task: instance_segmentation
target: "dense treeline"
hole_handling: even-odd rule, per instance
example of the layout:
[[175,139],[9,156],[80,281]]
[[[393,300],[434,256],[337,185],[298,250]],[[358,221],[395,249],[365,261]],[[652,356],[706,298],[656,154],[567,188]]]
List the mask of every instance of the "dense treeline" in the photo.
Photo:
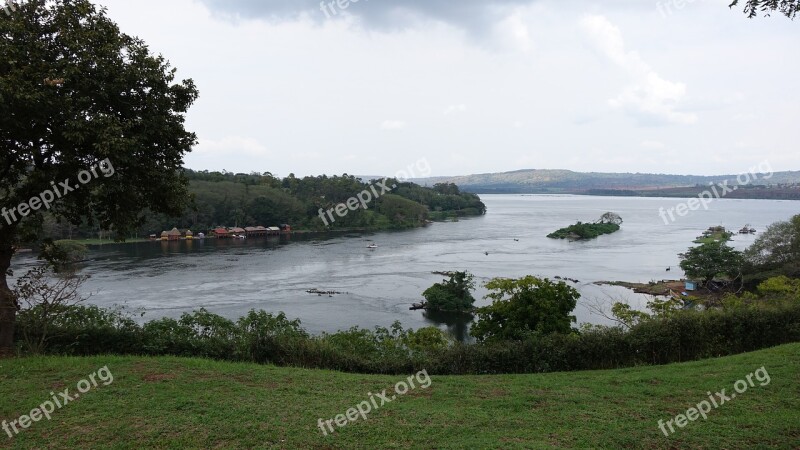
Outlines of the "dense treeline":
[[[289,223],[295,230],[300,229],[320,231],[327,229],[380,229],[407,228],[421,225],[427,220],[441,220],[451,217],[483,215],[487,209],[476,194],[462,193],[454,184],[438,184],[431,188],[393,179],[379,181],[391,189],[386,192],[374,182],[366,182],[352,175],[307,177],[297,178],[292,174],[282,179],[269,173],[237,174],[231,173],[185,170],[184,175],[188,180],[193,203],[178,217],[170,217],[160,214],[145,214],[145,221],[135,236],[141,237],[175,227],[203,231],[219,226],[248,226],[252,225],[275,226]],[[87,226],[71,227],[48,219],[45,229],[45,236],[62,239],[73,239],[81,237],[102,237],[105,231]],[[320,210],[327,211],[367,190],[380,194],[366,203],[367,210],[360,206],[343,217],[334,214],[335,221],[322,222]]]

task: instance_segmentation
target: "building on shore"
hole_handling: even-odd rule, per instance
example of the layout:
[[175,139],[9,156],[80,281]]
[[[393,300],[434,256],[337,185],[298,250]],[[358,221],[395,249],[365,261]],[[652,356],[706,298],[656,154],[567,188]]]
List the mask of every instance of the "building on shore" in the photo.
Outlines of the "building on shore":
[[228,238],[231,236],[230,235],[227,229],[223,227],[218,227],[211,231],[211,235],[217,238]]

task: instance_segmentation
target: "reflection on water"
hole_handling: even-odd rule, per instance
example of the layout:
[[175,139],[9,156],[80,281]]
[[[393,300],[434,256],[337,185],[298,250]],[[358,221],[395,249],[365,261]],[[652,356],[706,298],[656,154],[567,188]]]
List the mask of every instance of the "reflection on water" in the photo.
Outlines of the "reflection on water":
[[[418,328],[437,324],[460,339],[468,338],[468,319],[408,310],[412,303],[422,301],[421,292],[443,278],[431,272],[467,270],[476,275],[476,306],[487,305],[483,283],[494,277],[559,276],[580,280],[571,284],[583,294],[574,313],[580,322],[609,323],[586,307],[589,302],[623,300],[640,307],[648,298],[618,287],[596,286],[592,282],[606,280],[641,282],[680,277],[678,253],[685,252],[697,235],[713,224],[736,230],[749,223],[760,232],[775,221],[788,219],[800,210],[796,201],[719,200],[667,226],[658,215],[659,207],[671,208],[683,201],[678,199],[559,196],[486,195],[481,197],[489,208],[486,216],[405,231],[367,234],[298,235],[255,239],[154,242],[93,247],[83,272],[91,276],[85,290],[94,294],[89,302],[106,307],[119,305],[148,311],[143,320],[172,317],[201,307],[234,320],[253,308],[301,319],[303,327],[312,333],[333,332],[357,326],[365,328],[388,327],[397,320],[406,328]],[[546,239],[548,233],[577,221],[595,220],[607,211],[617,212],[624,220],[621,231],[585,243]],[[17,274],[34,261],[33,255],[21,255],[13,261]],[[758,235],[736,235],[732,244],[741,250]],[[308,289],[343,292],[332,296],[307,294]],[[366,247],[373,240],[380,248],[372,250]]]
[[430,311],[423,311],[423,317],[435,325],[445,325],[449,333],[457,340],[463,342],[470,342],[474,340],[469,334],[470,326],[475,317],[471,314],[458,313],[452,312]]

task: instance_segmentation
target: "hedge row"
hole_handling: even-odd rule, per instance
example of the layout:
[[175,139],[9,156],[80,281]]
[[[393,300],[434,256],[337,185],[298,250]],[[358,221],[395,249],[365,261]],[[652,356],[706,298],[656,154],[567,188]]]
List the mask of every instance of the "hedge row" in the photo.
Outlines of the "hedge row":
[[[158,356],[167,355],[262,363],[363,373],[399,374],[425,369],[432,374],[479,374],[528,373],[616,368],[680,362],[735,354],[800,341],[800,304],[769,309],[713,310],[703,312],[685,311],[671,317],[642,323],[627,331],[617,328],[602,328],[565,335],[534,336],[524,341],[492,343],[442,345],[442,340],[430,339],[426,343],[408,339],[408,333],[394,328],[370,330],[356,329],[318,336],[309,336],[296,321],[259,311],[233,322],[203,310],[183,316],[180,320],[162,319],[140,325],[118,313],[93,307],[73,307],[57,323],[42,353],[71,355],[125,354]],[[29,339],[36,336],[36,326],[23,311],[18,320],[17,337],[21,350],[23,331],[27,331]]]

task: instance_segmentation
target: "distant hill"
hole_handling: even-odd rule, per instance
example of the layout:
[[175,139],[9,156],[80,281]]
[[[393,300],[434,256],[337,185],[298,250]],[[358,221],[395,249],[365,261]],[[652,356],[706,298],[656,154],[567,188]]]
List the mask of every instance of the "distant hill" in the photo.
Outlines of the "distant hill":
[[637,173],[604,173],[594,172],[584,173],[565,170],[546,170],[530,169],[510,172],[480,174],[450,177],[436,177],[412,180],[417,184],[431,186],[437,183],[454,183],[465,191],[479,194],[498,193],[526,193],[553,194],[564,193],[594,195],[657,196],[678,196],[695,195],[705,189],[711,184],[719,184],[728,181],[729,186],[747,185],[749,189],[740,189],[728,196],[734,198],[793,198],[800,199],[800,171],[775,172],[768,180],[763,175],[742,177],[743,184],[737,181],[737,175],[704,176]]

